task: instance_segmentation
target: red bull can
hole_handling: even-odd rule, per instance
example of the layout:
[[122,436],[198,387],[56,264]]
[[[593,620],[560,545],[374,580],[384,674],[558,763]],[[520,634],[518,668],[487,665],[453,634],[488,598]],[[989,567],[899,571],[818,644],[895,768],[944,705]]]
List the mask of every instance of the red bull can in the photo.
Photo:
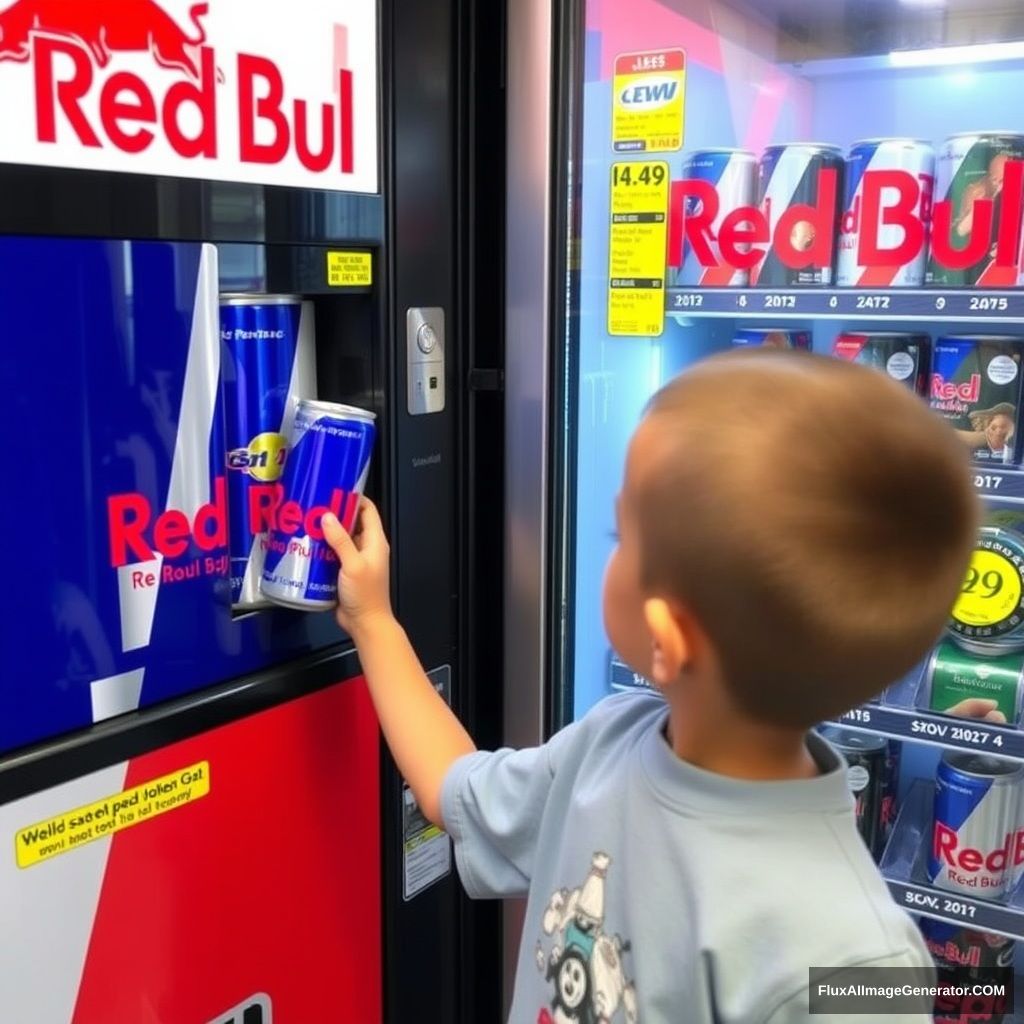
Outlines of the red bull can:
[[952,751],[944,754],[937,771],[932,842],[927,863],[928,878],[936,887],[984,899],[1003,899],[1013,886],[1016,870],[1024,861],[1024,833],[1021,829],[1021,783],[1024,776],[1024,765],[977,753]]
[[225,437],[231,595],[234,608],[244,610],[267,605],[259,591],[266,537],[261,525],[261,511],[272,496],[287,459],[291,429],[298,399],[316,397],[315,354],[312,304],[291,295],[224,294],[220,300],[220,323],[222,358],[221,386]]
[[1018,459],[1020,409],[1022,393],[1022,360],[1024,356],[1024,337],[997,335],[952,335],[939,338],[934,345],[929,396],[931,407],[950,422],[971,452],[973,461],[989,464],[1011,464]]
[[296,410],[291,437],[291,450],[283,476],[280,502],[268,511],[269,526],[261,585],[262,596],[278,604],[308,612],[333,608],[337,600],[338,559],[322,535],[322,516],[330,510],[351,533],[368,474],[375,435],[375,414],[357,407],[300,399]]
[[[705,181],[713,187],[718,201],[717,214],[712,222],[710,247],[715,265],[706,267],[698,261],[689,242],[684,240],[682,264],[676,275],[675,285],[708,287],[721,286],[746,287],[749,283],[749,270],[729,266],[717,243],[722,223],[726,216],[738,208],[754,206],[757,174],[757,159],[752,152],[738,149],[708,149],[694,152],[683,159],[681,176],[684,181]],[[699,214],[702,201],[697,195],[687,195],[684,207],[684,218]]]
[[927,393],[928,373],[930,362],[930,338],[926,335],[885,332],[862,332],[846,331],[837,336],[833,349],[833,355],[851,362],[874,367],[918,393],[923,395]]
[[738,329],[732,338],[732,345],[737,346],[811,350],[812,345],[812,337],[809,331],[773,328],[748,328]]
[[1013,1007],[1015,941],[1005,936],[968,929],[958,924],[923,917],[919,923],[922,936],[936,966],[940,992],[936,999],[933,1017],[935,1024],[965,1024],[969,1022],[1001,1024]]
[[958,134],[945,140],[939,151],[936,172],[936,200],[930,255],[926,278],[928,283],[939,287],[1002,288],[1015,286],[1018,278],[1024,150],[1024,135],[1001,131]]
[[846,161],[845,172],[845,199],[838,246],[836,283],[840,286],[869,288],[918,287],[924,283],[927,258],[927,233],[930,223],[934,188],[935,154],[931,145],[921,140],[895,138],[866,140],[854,144]]
[[836,250],[836,236],[842,199],[843,157],[839,147],[815,143],[770,146],[762,156],[758,168],[758,203],[768,224],[769,242],[762,257],[751,272],[751,284],[759,287],[826,286],[832,284]]
[[889,747],[886,739],[878,735],[826,726],[821,728],[821,733],[843,756],[847,764],[847,782],[855,803],[855,818],[857,826],[865,844],[876,859],[881,856],[886,837],[883,815],[887,775],[889,768]]

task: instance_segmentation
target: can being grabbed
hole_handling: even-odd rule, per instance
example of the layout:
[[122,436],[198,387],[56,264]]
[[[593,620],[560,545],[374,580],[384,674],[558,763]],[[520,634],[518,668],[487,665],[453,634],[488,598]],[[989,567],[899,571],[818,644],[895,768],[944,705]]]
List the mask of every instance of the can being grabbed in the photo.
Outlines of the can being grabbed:
[[999,654],[994,651],[987,656],[973,654],[946,639],[936,647],[929,661],[926,673],[926,682],[929,710],[958,716],[966,701],[977,699],[988,700],[995,702],[994,710],[1000,712],[1005,723],[1016,724],[1020,716],[1024,694],[1024,654],[1017,653]]
[[284,469],[282,502],[270,512],[271,528],[267,536],[261,591],[266,598],[280,605],[307,611],[331,609],[337,602],[338,559],[322,535],[322,516],[331,510],[347,530],[352,530],[368,474],[375,433],[375,414],[358,408],[319,401],[300,401],[295,416],[289,457]]

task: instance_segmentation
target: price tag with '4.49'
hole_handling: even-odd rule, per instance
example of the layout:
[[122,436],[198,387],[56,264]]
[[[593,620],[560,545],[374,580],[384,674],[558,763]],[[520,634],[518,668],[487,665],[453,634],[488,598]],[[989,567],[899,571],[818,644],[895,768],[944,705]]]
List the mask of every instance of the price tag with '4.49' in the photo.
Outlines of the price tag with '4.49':
[[664,329],[667,226],[669,195],[669,168],[665,161],[616,162],[612,167],[610,207],[608,313],[608,334],[615,336],[659,336]]

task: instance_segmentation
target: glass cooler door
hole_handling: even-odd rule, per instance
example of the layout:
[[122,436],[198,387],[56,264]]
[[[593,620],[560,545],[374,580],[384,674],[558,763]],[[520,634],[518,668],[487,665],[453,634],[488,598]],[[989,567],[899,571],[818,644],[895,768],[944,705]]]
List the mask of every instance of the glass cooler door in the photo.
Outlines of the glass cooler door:
[[[610,648],[601,624],[602,573],[614,543],[614,507],[629,438],[653,392],[696,360],[737,345],[804,347],[824,356],[867,362],[904,383],[972,439],[979,488],[1004,543],[967,582],[947,639],[928,660],[874,703],[847,713],[832,736],[862,772],[851,772],[863,829],[899,901],[913,913],[1005,937],[1024,938],[1024,897],[1015,889],[997,899],[943,885],[926,864],[934,826],[934,785],[940,757],[959,749],[1024,761],[1024,734],[1020,730],[1022,644],[985,644],[984,636],[1014,626],[997,623],[989,592],[1018,593],[1024,548],[1021,399],[1024,299],[1020,278],[1024,181],[1024,9],[1018,4],[961,0],[750,0],[581,0],[563,87],[569,98],[559,186],[565,205],[565,293],[562,337],[555,337],[555,414],[561,428],[553,452],[551,578],[564,581],[552,603],[563,611],[555,643],[552,727],[578,718],[607,693],[648,686]],[[1005,724],[950,714],[963,697],[980,694],[994,675],[1004,679]]]

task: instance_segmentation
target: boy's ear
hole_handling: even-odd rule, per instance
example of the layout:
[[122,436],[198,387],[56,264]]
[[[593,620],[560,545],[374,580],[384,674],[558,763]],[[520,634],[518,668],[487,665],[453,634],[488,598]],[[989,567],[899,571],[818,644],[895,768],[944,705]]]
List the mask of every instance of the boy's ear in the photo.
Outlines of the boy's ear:
[[651,680],[660,690],[671,685],[690,664],[694,655],[692,638],[689,634],[686,618],[664,598],[648,598],[644,603],[644,617],[652,647],[651,664]]

